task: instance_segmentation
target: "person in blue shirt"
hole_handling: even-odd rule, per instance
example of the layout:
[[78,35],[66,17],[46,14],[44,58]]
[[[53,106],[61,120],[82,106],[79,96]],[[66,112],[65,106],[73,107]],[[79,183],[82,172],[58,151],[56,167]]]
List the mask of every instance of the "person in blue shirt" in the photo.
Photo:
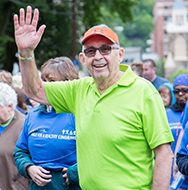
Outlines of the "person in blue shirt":
[[[176,101],[174,104],[170,105],[169,109],[166,109],[167,116],[170,128],[174,138],[174,141],[171,146],[172,151],[175,157],[175,150],[179,135],[182,128],[181,119],[181,118],[183,114],[186,102],[188,99],[188,74],[180,74],[174,79],[173,86],[173,92],[175,96]],[[181,188],[188,188],[188,178],[186,178],[184,182],[181,186]],[[174,162],[173,161],[171,175],[171,179],[170,184],[172,184],[173,178],[173,166]]]
[[[73,113],[65,113],[57,114],[53,107],[50,105],[47,106],[41,104],[31,110],[26,117],[23,129],[16,144],[14,155],[16,165],[20,174],[27,178],[31,178],[32,180],[28,190],[75,190],[80,189],[78,179],[77,168],[76,161],[77,163],[76,154],[76,143],[75,120]],[[41,78],[47,82],[60,81],[79,79],[78,73],[71,60],[66,57],[57,57],[57,58],[48,60],[41,68]],[[66,179],[62,175],[70,177],[68,183],[66,183]]]
[[[176,157],[176,163],[178,167],[178,169],[182,174],[186,176],[187,179],[188,177],[188,128],[187,124],[186,124],[183,135]],[[185,189],[188,189],[188,183],[187,186]]]

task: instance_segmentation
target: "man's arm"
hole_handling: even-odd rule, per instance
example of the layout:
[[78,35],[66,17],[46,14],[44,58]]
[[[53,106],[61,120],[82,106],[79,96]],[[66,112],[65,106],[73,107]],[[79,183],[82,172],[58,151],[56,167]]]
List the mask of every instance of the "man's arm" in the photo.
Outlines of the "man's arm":
[[155,164],[153,178],[153,190],[157,190],[161,189],[163,190],[167,190],[169,189],[171,173],[171,169],[173,154],[171,150],[170,144],[164,144],[159,146],[154,149],[155,157]]
[[175,178],[175,174],[178,172],[178,168],[176,162],[176,155],[178,150],[183,136],[184,130],[184,128],[182,128],[178,138],[174,153],[174,158],[173,173],[173,178]]
[[29,5],[27,8],[26,18],[25,16],[25,12],[23,8],[20,9],[20,16],[18,19],[18,15],[14,15],[15,38],[18,49],[19,56],[23,58],[32,58],[28,60],[23,60],[19,58],[19,62],[21,70],[22,79],[24,91],[27,96],[32,99],[43,104],[49,104],[45,93],[43,81],[39,77],[37,68],[35,63],[35,59],[31,57],[34,55],[34,51],[41,39],[43,33],[46,26],[42,25],[37,32],[37,26],[39,17],[39,13],[38,8],[34,10],[33,20],[32,17],[32,9]]
[[188,155],[181,154],[177,153],[176,159],[179,171],[184,175],[188,176]]

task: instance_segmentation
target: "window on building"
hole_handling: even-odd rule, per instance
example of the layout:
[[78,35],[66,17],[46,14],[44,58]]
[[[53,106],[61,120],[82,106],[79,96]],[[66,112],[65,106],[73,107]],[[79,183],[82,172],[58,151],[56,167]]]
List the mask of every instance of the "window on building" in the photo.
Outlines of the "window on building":
[[175,61],[186,61],[187,59],[187,49],[186,40],[183,36],[179,36],[175,38],[174,43],[174,57]]
[[168,20],[168,16],[164,16],[164,21],[167,21]]
[[184,25],[183,15],[176,15],[176,17],[175,24],[179,26],[180,26]]

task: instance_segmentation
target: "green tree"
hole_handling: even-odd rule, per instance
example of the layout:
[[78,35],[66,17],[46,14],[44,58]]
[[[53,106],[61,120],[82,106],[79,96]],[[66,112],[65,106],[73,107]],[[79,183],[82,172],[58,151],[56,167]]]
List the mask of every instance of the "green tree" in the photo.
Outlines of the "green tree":
[[120,42],[121,46],[125,47],[136,46],[140,46],[144,49],[147,47],[146,40],[149,39],[151,33],[153,29],[153,8],[155,1],[156,0],[150,0],[146,1],[142,0],[141,1],[137,1],[137,6],[132,6],[131,10],[133,15],[133,19],[129,19],[125,21],[124,23],[122,19],[119,19],[119,15],[116,13],[112,15],[110,11],[106,11],[106,7],[101,7],[101,11],[103,15],[101,18],[101,22],[106,24],[110,27],[114,29],[116,26],[120,26],[124,28],[124,30],[122,31],[116,31],[120,39]]
[[[72,16],[76,13],[76,23],[77,27],[76,34],[77,36],[76,45],[79,51],[81,47],[79,42],[84,31],[90,27],[96,24],[100,24],[103,14],[101,11],[101,7],[105,7],[105,11],[110,12],[111,15],[117,15],[125,22],[132,19],[132,15],[131,8],[139,1],[133,0],[98,0],[94,1],[82,0],[74,0],[70,1],[64,0],[1,0],[0,5],[0,67],[11,72],[13,68],[13,63],[18,62],[17,57],[15,57],[17,50],[14,39],[13,16],[16,12],[18,14],[19,9],[22,7],[25,9],[27,5],[31,5],[34,9],[35,7],[39,8],[40,16],[39,25],[46,24],[47,27],[43,36],[42,40],[36,50],[35,55],[38,67],[51,57],[61,56],[63,55],[68,56],[72,58]],[[72,8],[73,2],[77,3],[75,4],[76,9],[74,14]]]
[[141,46],[144,50],[147,46],[146,41],[149,37],[150,39],[150,35],[153,29],[153,17],[152,12],[155,1],[156,0],[149,0],[147,1],[142,1],[138,2],[138,6],[133,8],[134,21],[126,23],[125,27],[124,34],[131,42],[132,46]]
[[170,80],[173,84],[175,77],[181,74],[188,74],[188,70],[184,69],[180,69],[178,70],[174,73],[171,75]]

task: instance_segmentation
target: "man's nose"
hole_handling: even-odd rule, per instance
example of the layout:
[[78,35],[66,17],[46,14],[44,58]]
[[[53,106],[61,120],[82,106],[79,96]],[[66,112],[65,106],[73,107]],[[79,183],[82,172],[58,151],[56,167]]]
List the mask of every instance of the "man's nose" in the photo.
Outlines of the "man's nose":
[[99,49],[97,49],[94,57],[97,59],[100,59],[104,56],[100,53]]

